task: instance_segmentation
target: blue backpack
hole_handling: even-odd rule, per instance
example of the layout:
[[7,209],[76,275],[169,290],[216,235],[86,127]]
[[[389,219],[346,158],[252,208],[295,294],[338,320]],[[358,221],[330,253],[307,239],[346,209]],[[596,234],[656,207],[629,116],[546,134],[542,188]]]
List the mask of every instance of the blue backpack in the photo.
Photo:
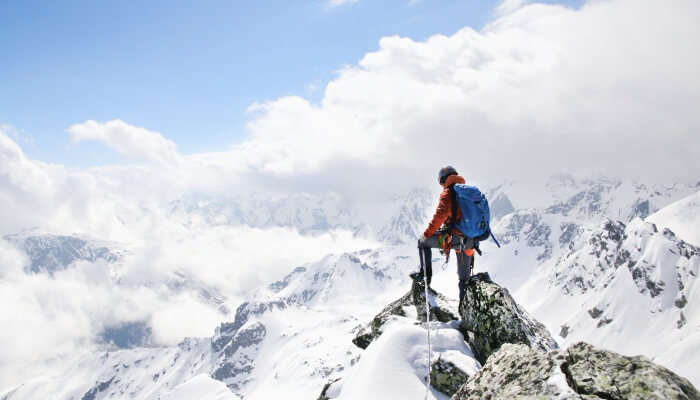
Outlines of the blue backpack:
[[486,197],[478,188],[464,184],[456,184],[452,186],[453,197],[452,200],[453,208],[452,216],[456,215],[455,209],[458,204],[462,214],[460,219],[452,222],[453,226],[459,230],[463,235],[473,239],[477,243],[491,237],[500,249],[500,245],[490,230],[490,209]]

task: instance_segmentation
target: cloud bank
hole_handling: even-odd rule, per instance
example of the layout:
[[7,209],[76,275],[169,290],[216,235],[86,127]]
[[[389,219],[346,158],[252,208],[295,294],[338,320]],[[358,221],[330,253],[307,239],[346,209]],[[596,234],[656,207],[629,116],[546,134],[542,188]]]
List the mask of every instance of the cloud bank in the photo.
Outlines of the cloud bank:
[[423,42],[400,37],[382,37],[379,50],[366,55],[357,65],[344,68],[327,86],[321,104],[315,105],[300,97],[286,97],[253,106],[249,140],[233,149],[251,166],[266,174],[296,178],[334,176],[336,182],[366,182],[368,169],[385,181],[386,172],[402,171],[408,178],[393,176],[391,181],[401,184],[415,178],[422,179],[445,163],[454,164],[468,176],[482,182],[514,177],[523,178],[556,172],[596,173],[661,180],[688,178],[700,173],[698,137],[700,114],[695,111],[700,101],[700,57],[692,38],[699,36],[700,5],[694,1],[667,2],[618,0],[589,2],[579,9],[540,4],[503,4],[508,9],[479,32],[467,27],[451,36],[436,35]]
[[167,139],[159,133],[130,125],[120,120],[114,120],[103,123],[91,120],[78,124],[72,125],[68,130],[74,142],[89,140],[102,142],[119,153],[134,159],[168,165],[177,163],[181,157],[177,153],[175,143]]

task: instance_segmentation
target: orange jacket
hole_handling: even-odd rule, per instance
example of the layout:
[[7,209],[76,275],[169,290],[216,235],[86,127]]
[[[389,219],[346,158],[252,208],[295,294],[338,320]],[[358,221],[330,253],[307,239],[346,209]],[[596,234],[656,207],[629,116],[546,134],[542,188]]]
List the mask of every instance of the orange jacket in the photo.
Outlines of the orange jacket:
[[[449,187],[454,184],[462,184],[466,183],[465,179],[458,175],[449,175],[443,185],[443,191],[441,192],[438,206],[432,219],[424,233],[425,237],[430,237],[446,222],[452,217],[452,199],[450,193]],[[461,218],[461,212],[458,206],[457,209],[457,219]],[[454,233],[459,233],[455,229]]]

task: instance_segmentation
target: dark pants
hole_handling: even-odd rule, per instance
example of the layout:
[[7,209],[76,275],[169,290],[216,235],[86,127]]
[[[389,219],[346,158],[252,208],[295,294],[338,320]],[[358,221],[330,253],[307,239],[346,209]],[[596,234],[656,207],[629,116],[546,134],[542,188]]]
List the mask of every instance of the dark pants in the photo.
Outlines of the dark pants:
[[[471,273],[471,268],[473,260],[473,256],[467,256],[462,250],[473,248],[473,240],[469,238],[463,238],[453,233],[452,238],[451,248],[456,250],[458,269],[457,269],[459,280],[460,301],[465,296],[467,282]],[[432,276],[432,248],[442,248],[439,242],[439,233],[435,233],[437,234],[418,242],[419,254],[421,262],[421,267],[427,274],[426,279],[429,287]]]

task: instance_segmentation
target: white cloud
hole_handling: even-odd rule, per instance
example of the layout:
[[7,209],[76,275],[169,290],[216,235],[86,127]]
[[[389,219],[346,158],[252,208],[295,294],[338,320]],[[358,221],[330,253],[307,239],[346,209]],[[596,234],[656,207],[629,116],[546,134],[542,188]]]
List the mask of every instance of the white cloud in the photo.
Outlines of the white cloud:
[[[676,2],[619,0],[589,3],[577,10],[557,5],[518,3],[479,32],[466,28],[450,36],[437,35],[424,42],[398,37],[382,37],[379,51],[367,54],[358,65],[345,68],[327,85],[321,105],[315,106],[300,97],[286,97],[254,106],[255,115],[249,125],[251,138],[236,148],[251,167],[273,175],[293,177],[315,176],[321,181],[342,182],[361,192],[368,187],[357,186],[377,179],[397,183],[431,177],[441,164],[456,164],[469,177],[482,181],[518,178],[564,171],[576,173],[600,172],[611,175],[636,176],[659,180],[688,178],[700,174],[698,135],[700,116],[695,110],[700,102],[700,82],[695,71],[700,70],[700,57],[692,38],[700,36],[700,28],[695,22],[700,16],[700,3],[690,0]],[[401,176],[386,177],[390,171],[403,171]]]
[[511,13],[517,10],[527,4],[529,2],[526,0],[502,0],[500,4],[496,7],[495,12],[497,16],[503,16],[507,14]]
[[132,126],[120,120],[114,120],[103,123],[90,120],[82,123],[73,125],[68,129],[73,140],[77,142],[87,140],[100,141],[122,154],[133,158],[161,164],[175,164],[181,159],[177,152],[175,143],[165,138],[160,133],[148,130],[144,128]]

